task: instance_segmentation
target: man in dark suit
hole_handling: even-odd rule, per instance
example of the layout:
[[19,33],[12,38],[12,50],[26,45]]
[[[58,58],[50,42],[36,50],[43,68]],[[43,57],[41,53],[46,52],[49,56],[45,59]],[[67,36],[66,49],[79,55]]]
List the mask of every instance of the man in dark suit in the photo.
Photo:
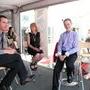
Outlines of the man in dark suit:
[[17,73],[20,79],[20,83],[21,85],[26,84],[26,83],[31,81],[31,77],[29,77],[27,76],[27,72],[22,60],[20,55],[16,52],[16,50],[11,48],[7,46],[7,39],[5,33],[6,35],[6,31],[7,33],[9,29],[9,25],[8,20],[6,16],[0,15],[0,66],[2,66],[6,67],[10,69],[7,73],[3,80],[1,81],[0,86],[0,90],[7,90],[7,89],[11,84],[11,83],[16,75]]

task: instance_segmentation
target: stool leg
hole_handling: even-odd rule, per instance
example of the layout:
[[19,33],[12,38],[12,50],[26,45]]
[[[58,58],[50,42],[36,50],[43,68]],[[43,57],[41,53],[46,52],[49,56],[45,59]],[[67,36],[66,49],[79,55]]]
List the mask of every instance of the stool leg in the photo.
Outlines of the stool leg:
[[19,83],[17,79],[17,77],[15,77],[15,81],[18,86],[19,84]]
[[62,79],[63,77],[62,78],[63,70],[60,74],[59,85],[58,90],[61,90]]
[[[6,75],[6,70],[5,69],[3,70],[5,75]],[[12,90],[12,89],[11,85],[10,88],[9,86],[10,90]]]
[[[29,66],[27,62],[27,64],[26,68],[28,66],[27,71],[31,73],[30,74],[32,77],[34,75],[30,67],[30,64]],[[33,82],[37,81],[34,79],[36,78],[31,79],[33,80]],[[25,53],[25,58],[27,61],[27,57]]]
[[11,85],[10,88],[9,86],[10,90],[12,90],[12,89]]
[[[33,75],[32,71],[30,67],[28,67],[28,71],[30,71],[30,74]],[[25,53],[25,57],[27,61],[27,57]]]
[[86,90],[84,88],[83,76],[82,73],[81,62],[80,63],[80,76],[81,80],[80,83],[81,81],[82,90]]

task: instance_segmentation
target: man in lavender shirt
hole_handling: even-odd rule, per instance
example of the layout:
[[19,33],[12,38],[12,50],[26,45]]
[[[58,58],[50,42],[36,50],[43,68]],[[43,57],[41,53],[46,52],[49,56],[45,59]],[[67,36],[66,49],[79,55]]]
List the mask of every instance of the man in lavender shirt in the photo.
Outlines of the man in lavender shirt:
[[53,84],[52,82],[53,86],[52,84],[52,90],[58,90],[59,84],[58,79],[59,81],[60,73],[64,65],[65,62],[66,64],[67,77],[67,81],[70,85],[71,84],[73,80],[74,66],[74,62],[76,61],[77,57],[77,53],[79,49],[78,48],[78,37],[77,32],[73,31],[72,24],[72,23],[71,19],[67,18],[63,21],[64,26],[66,30],[65,32],[61,34],[60,38],[58,43],[56,57],[57,55],[58,59],[54,68],[53,75]]

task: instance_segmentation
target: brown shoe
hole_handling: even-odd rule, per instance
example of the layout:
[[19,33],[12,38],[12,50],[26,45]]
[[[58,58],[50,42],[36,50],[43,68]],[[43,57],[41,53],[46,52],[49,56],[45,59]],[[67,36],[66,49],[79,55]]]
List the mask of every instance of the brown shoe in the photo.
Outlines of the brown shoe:
[[32,81],[32,78],[28,77],[26,79],[19,83],[22,85],[26,85],[24,84],[28,83]]
[[28,77],[32,79],[35,78],[35,74],[33,74],[29,76]]

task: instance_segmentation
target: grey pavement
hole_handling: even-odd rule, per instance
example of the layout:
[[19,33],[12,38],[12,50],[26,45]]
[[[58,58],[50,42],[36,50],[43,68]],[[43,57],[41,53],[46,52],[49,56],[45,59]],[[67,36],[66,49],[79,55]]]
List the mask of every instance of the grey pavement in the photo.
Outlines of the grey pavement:
[[[40,66],[39,66],[37,71],[36,72],[32,72],[35,74],[34,81],[32,81],[25,85],[24,86],[18,85],[15,83],[15,79],[13,82],[11,86],[12,86],[13,90],[51,90],[52,86],[52,78],[53,70],[52,69]],[[61,90],[82,90],[81,85],[77,86],[68,87],[64,85],[61,85]],[[90,90],[90,80],[85,80],[84,78],[84,82],[85,90]]]

